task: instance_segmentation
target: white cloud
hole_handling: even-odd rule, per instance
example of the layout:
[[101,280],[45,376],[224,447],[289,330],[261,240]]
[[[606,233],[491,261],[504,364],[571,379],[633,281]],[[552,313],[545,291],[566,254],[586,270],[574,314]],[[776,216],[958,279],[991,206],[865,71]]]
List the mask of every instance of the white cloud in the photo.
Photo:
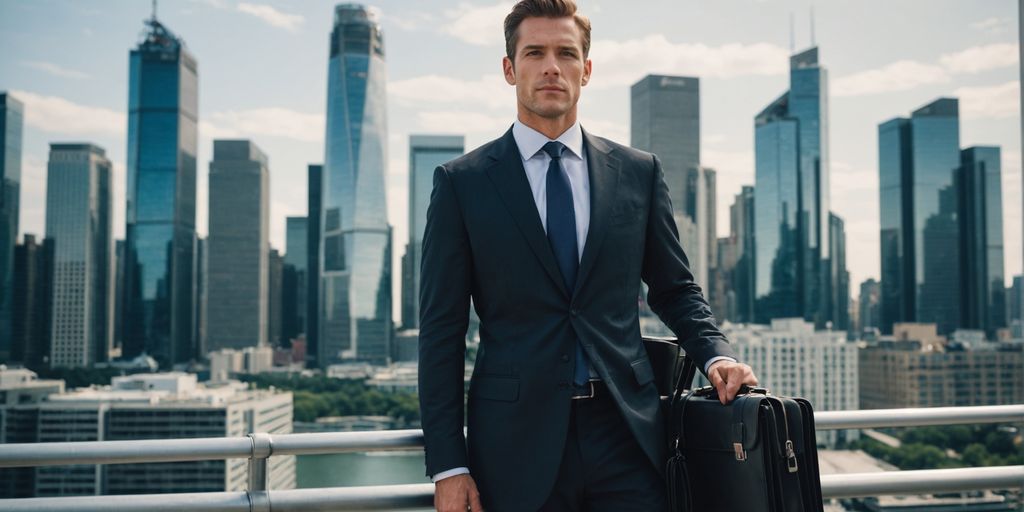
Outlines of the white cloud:
[[304,21],[304,17],[300,15],[290,14],[280,11],[269,5],[262,5],[240,2],[237,6],[238,11],[254,16],[275,27],[282,28],[291,31],[296,31]]
[[479,80],[464,80],[438,75],[427,75],[388,83],[388,92],[396,99],[410,106],[419,107],[426,105],[435,105],[458,104],[462,106],[477,105],[489,108],[501,108],[515,103],[514,88],[508,85],[500,74],[483,75]]
[[25,121],[27,125],[43,131],[73,136],[102,134],[122,136],[126,129],[126,115],[122,112],[105,108],[80,105],[60,97],[41,95],[25,91],[11,90],[12,95],[25,104]]
[[940,63],[952,73],[974,73],[1014,66],[1018,60],[1018,45],[1011,43],[997,43],[987,45],[971,47],[961,51],[949,54],[945,54],[940,57]]
[[856,96],[908,90],[921,86],[948,83],[955,74],[972,74],[1016,65],[1018,60],[1018,45],[1011,43],[997,43],[972,47],[953,53],[943,54],[939,59],[939,64],[929,64],[908,60],[897,61],[879,68],[862,71],[839,78],[833,82],[832,95],[839,97]]
[[947,83],[951,79],[949,74],[943,67],[907,60],[901,60],[887,65],[881,68],[863,71],[837,79],[832,83],[831,94],[836,97],[853,96],[908,90],[924,85]]
[[679,74],[698,76],[702,78],[728,78],[753,75],[776,75],[785,73],[788,68],[788,51],[781,47],[767,43],[744,44],[740,43],[729,43],[719,46],[710,46],[700,43],[673,43],[662,34],[653,34],[643,38],[623,41],[603,40],[594,41],[591,53],[594,63],[593,79],[589,86],[601,88],[628,85],[650,73]]
[[246,110],[215,112],[209,115],[206,121],[200,121],[201,138],[232,138],[239,137],[252,138],[260,136],[279,137],[308,142],[322,142],[325,128],[325,115],[305,113],[277,107],[267,107]]
[[965,119],[991,119],[1016,118],[1020,113],[1019,81],[1012,81],[1000,85],[990,86],[962,87],[955,90],[954,95],[960,98],[960,114]]
[[59,78],[80,79],[86,79],[91,77],[88,74],[80,71],[64,68],[53,63],[42,61],[22,61],[22,66],[28,67],[42,71]]
[[463,3],[458,8],[449,10],[445,12],[448,22],[440,27],[440,31],[467,43],[480,46],[504,46],[503,24],[504,19],[511,10],[512,2],[500,2],[496,4],[485,6],[475,6]]
[[1012,18],[1005,18],[992,17],[969,24],[970,28],[981,31],[987,32],[993,34],[1000,34],[1005,32],[1009,26]]
[[404,31],[414,31],[425,27],[436,25],[436,17],[431,13],[419,11],[407,11],[400,14],[391,14],[380,11],[379,18],[384,25],[390,24]]

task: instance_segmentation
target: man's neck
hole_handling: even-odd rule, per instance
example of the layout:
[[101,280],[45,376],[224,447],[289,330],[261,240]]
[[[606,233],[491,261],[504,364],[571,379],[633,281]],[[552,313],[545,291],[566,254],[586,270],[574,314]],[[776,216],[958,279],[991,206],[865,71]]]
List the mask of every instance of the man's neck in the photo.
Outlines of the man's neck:
[[521,107],[518,114],[519,121],[524,125],[544,135],[552,140],[556,139],[576,123],[577,117],[575,108],[559,117],[551,118],[547,118],[539,116]]

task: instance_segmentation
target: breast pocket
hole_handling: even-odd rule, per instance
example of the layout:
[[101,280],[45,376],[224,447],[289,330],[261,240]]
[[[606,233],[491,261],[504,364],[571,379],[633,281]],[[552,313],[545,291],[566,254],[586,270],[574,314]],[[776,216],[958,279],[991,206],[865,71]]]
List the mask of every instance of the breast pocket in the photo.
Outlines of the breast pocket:
[[610,222],[611,225],[618,225],[634,223],[642,219],[643,213],[643,208],[638,205],[617,205],[613,210],[611,215]]

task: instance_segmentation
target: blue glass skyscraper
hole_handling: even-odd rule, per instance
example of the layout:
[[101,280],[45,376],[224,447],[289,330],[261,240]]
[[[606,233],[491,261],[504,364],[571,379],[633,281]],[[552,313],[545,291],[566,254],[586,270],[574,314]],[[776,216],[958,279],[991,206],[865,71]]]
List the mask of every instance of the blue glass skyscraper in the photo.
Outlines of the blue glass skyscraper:
[[910,119],[896,118],[879,125],[879,150],[881,241],[882,332],[890,334],[894,322],[921,322],[937,324],[940,334],[948,333],[958,327],[960,315],[960,265],[958,205],[958,191],[955,180],[957,170],[960,166],[958,99],[941,98],[913,112]]
[[464,153],[464,136],[427,135],[411,135],[409,141],[409,237],[405,254],[402,259],[402,323],[404,328],[411,329],[419,328],[419,294],[421,251],[427,211],[433,187],[433,173],[437,166],[458,157]]
[[996,330],[1007,326],[1007,305],[1003,271],[1004,263],[1003,223],[1001,176],[1001,152],[998,146],[977,146],[964,149],[961,153],[961,166],[958,172],[961,273],[962,288],[961,299],[962,327],[984,330],[991,339],[995,339]]
[[790,89],[755,117],[756,213],[755,317],[758,323],[781,317],[802,317],[821,326],[833,319],[829,304],[838,287],[832,282],[830,266],[829,173],[827,83],[827,72],[819,63],[816,46],[790,57]]
[[319,327],[319,315],[321,270],[320,251],[320,231],[322,211],[321,207],[322,195],[322,165],[309,164],[307,172],[308,179],[307,192],[307,268],[306,315],[307,367],[319,367],[318,345]]
[[23,104],[7,93],[0,93],[0,181],[0,259],[0,362],[7,361],[11,354],[13,334],[12,302],[13,278],[13,256],[19,228],[19,220],[23,115]]
[[387,217],[385,183],[387,130],[385,102],[386,96],[385,53],[381,28],[373,13],[357,3],[336,5],[329,49],[327,119],[322,197],[321,254],[322,270],[318,355],[320,366],[336,361],[355,359],[383,363],[389,355],[392,335],[391,264],[391,235]]
[[179,38],[154,18],[147,21],[148,29],[139,45],[130,52],[127,162],[126,253],[123,357],[133,357],[144,352],[152,356],[164,367],[196,358],[193,327],[197,125],[197,63]]

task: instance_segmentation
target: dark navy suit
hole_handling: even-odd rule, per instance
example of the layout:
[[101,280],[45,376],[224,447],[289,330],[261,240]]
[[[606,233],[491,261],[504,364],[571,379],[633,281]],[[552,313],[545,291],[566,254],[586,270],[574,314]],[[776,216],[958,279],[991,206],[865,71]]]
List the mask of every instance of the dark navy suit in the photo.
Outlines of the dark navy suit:
[[[679,243],[668,192],[658,160],[655,156],[583,132],[590,183],[590,224],[573,291],[566,288],[539,217],[511,129],[504,136],[436,169],[423,242],[419,363],[419,391],[428,476],[460,466],[469,467],[488,511],[538,509],[552,493],[569,431],[575,342],[579,339],[645,457],[660,472],[667,457],[653,370],[641,341],[637,302],[641,279],[649,286],[648,304],[677,335],[681,345],[702,369],[710,357],[733,355],[694,279]],[[471,295],[480,320],[480,347],[469,389],[468,412],[464,410],[464,368],[465,339]],[[469,440],[462,433],[466,416]]]

